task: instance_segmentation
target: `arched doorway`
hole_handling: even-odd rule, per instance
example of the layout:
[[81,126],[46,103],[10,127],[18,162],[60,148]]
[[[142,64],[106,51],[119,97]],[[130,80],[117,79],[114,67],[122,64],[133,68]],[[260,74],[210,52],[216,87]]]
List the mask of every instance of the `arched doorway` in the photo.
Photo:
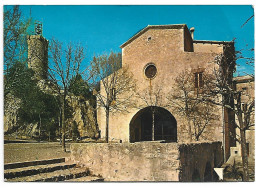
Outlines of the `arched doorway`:
[[130,122],[130,142],[147,141],[152,141],[153,133],[153,126],[154,128],[154,140],[165,140],[170,141],[177,142],[177,124],[176,120],[172,114],[167,110],[160,107],[150,106],[143,109],[136,113]]

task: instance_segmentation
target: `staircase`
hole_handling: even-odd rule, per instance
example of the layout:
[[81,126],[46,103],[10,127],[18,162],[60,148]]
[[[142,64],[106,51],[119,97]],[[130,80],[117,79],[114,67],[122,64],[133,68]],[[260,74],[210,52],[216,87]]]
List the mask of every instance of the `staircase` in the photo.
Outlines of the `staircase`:
[[4,175],[5,181],[12,182],[45,182],[68,181],[73,182],[80,181],[105,181],[101,178],[96,176],[91,175],[90,172],[87,168],[78,166],[74,163],[70,162],[65,162],[65,158],[60,158],[58,159],[45,160],[37,161],[32,161],[19,163],[5,164],[4,167]]

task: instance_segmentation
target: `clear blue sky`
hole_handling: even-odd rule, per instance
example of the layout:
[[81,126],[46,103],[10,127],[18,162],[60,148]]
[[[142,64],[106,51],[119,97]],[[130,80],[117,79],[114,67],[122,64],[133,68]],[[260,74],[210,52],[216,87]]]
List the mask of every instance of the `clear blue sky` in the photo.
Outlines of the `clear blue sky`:
[[[22,11],[26,17],[29,17],[31,8],[31,16],[35,19],[43,22],[43,34],[45,38],[50,39],[53,37],[65,43],[70,42],[81,42],[81,44],[87,46],[87,64],[92,58],[94,53],[98,55],[107,52],[114,51],[121,52],[119,46],[126,41],[137,32],[148,25],[173,24],[186,24],[190,27],[195,27],[195,32],[194,36],[195,40],[206,40],[229,41],[236,38],[236,50],[247,48],[254,48],[254,19],[251,19],[242,29],[241,27],[249,17],[253,15],[254,9],[250,6],[244,6],[240,5],[236,6],[201,6],[197,5],[193,6],[146,6],[91,6],[28,6],[21,6]],[[252,70],[247,67],[244,62],[240,62],[241,66],[237,68],[240,76],[244,71],[252,74]],[[251,55],[246,52],[246,56]]]

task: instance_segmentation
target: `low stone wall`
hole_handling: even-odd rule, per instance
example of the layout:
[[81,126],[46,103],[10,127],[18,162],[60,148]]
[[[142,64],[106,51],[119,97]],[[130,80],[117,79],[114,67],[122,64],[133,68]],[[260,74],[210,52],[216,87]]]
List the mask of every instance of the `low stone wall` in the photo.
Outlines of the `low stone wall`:
[[[180,181],[215,181],[213,180],[217,177],[214,177],[214,172],[213,168],[219,167],[223,164],[223,160],[222,143],[220,142],[213,142],[209,143],[203,142],[205,143],[199,143],[183,144],[179,145],[180,160],[181,166]],[[207,170],[206,168],[207,165],[211,168]],[[193,178],[198,177],[198,180]]]
[[[81,144],[79,143],[71,144],[71,155],[69,159],[81,165],[87,166],[93,174],[102,176],[107,181],[191,181],[191,175],[194,167],[204,167],[208,159],[212,157],[211,153],[220,149],[220,143],[214,143],[210,144],[208,143],[192,144],[188,145],[175,143],[142,142],[141,142],[136,143],[87,143]],[[214,161],[214,157],[210,160]]]

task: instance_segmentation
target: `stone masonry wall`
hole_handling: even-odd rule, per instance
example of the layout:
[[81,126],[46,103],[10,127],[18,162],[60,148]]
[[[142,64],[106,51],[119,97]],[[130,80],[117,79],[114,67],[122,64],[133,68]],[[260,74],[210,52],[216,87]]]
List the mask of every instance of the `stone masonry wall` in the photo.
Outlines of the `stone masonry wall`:
[[35,73],[35,77],[39,80],[48,78],[47,77],[48,65],[48,40],[47,40],[43,37],[39,35],[30,35],[32,36],[27,36],[28,50],[28,67],[32,69]]
[[102,176],[107,181],[191,181],[194,168],[200,169],[201,177],[203,181],[203,174],[207,162],[212,163],[212,174],[213,172],[213,167],[216,167],[215,163],[221,165],[222,159],[221,146],[221,142],[207,143],[200,143],[186,144],[170,143],[148,142],[138,142],[134,143],[87,143],[81,144],[79,143],[71,144],[71,156],[67,159],[82,165],[88,167],[93,174]]
[[[223,156],[221,148],[221,142],[214,142],[208,143],[204,142],[206,143],[192,143],[187,145],[183,144],[179,146],[180,160],[181,166],[180,181],[192,181],[192,176],[194,172],[196,169],[199,171],[200,181],[204,181],[204,177],[206,165],[208,162],[212,168],[211,168],[210,172],[210,176],[213,177],[213,168],[215,168],[220,167],[223,163]],[[208,172],[207,175],[209,175]]]
[[107,181],[178,181],[179,169],[179,163],[178,156],[179,158],[178,145],[175,143],[163,143],[141,142],[139,143],[117,143],[111,144],[103,143],[95,144],[91,143],[85,144],[80,144],[76,143],[71,145],[71,157],[70,159],[89,168],[92,173],[96,175],[101,175]]

